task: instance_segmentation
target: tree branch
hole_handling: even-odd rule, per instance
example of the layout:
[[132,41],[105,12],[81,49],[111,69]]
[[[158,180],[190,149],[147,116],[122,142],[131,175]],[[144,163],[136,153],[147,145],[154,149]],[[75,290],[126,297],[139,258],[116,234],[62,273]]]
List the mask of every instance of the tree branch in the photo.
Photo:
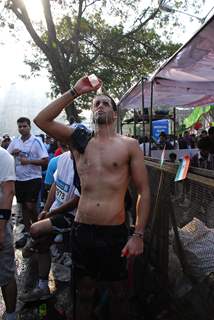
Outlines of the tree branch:
[[79,46],[80,30],[81,22],[83,11],[83,1],[85,0],[79,0],[78,14],[77,19],[76,25],[76,29],[74,33],[74,44],[73,61],[73,65],[75,66],[76,64],[79,50]]
[[22,1],[18,0],[12,0],[11,3],[10,9],[12,10],[17,17],[19,19],[22,21],[25,27],[36,44],[47,56],[48,53],[48,47],[41,39],[35,30],[31,22],[27,11],[25,5]]
[[82,11],[82,13],[84,13],[88,7],[94,4],[94,3],[102,1],[103,0],[93,0],[95,1],[90,2],[92,3],[86,4],[86,0],[85,3],[85,5]]
[[53,43],[57,44],[57,38],[55,26],[53,20],[50,4],[50,0],[41,0],[43,8],[43,10],[46,22],[48,33],[48,37],[49,43],[52,47]]
[[[123,35],[123,37],[129,37],[136,33],[137,32],[141,29],[151,20],[153,20],[160,11],[159,7],[153,11],[147,19],[142,22],[135,28]],[[140,18],[140,22],[141,20],[143,18]],[[139,21],[139,18],[138,19]]]

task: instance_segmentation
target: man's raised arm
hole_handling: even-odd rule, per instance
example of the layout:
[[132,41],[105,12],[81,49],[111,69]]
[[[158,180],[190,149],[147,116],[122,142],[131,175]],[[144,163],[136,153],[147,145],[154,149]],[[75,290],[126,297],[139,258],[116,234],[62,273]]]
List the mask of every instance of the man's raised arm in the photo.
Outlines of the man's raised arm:
[[68,143],[70,136],[72,133],[73,129],[65,125],[54,120],[62,111],[62,110],[68,106],[73,102],[75,98],[84,94],[92,91],[96,91],[101,85],[101,79],[96,86],[92,86],[87,76],[77,81],[73,88],[66,92],[61,96],[52,102],[37,115],[34,120],[35,124],[41,129],[49,135],[63,142]]

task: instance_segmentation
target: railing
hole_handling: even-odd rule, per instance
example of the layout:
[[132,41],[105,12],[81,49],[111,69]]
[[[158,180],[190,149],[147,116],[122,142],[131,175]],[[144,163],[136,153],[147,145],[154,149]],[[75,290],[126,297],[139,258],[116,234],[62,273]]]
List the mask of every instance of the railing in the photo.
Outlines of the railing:
[[[152,205],[152,210],[150,222],[147,230],[145,242],[147,248],[147,252],[144,256],[144,263],[148,264],[151,268],[155,270],[155,275],[161,294],[167,293],[175,302],[179,295],[183,297],[178,291],[182,291],[188,283],[190,292],[194,291],[194,287],[199,285],[199,281],[191,276],[191,267],[184,253],[182,243],[179,236],[179,229],[186,225],[195,217],[204,222],[207,227],[214,228],[214,171],[196,168],[190,168],[187,179],[180,182],[174,182],[174,180],[178,166],[174,164],[165,162],[162,168],[160,168],[160,162],[146,157],[145,162],[149,175],[151,189]],[[210,319],[206,313],[209,308],[205,307],[202,301],[198,310],[201,299],[197,297],[198,301],[195,306],[191,305],[186,308],[186,316],[184,310],[179,311],[183,319],[193,319],[194,316],[198,319]],[[179,277],[186,279],[186,283],[183,288],[175,286]],[[177,307],[181,309],[183,306],[181,302]],[[199,317],[200,312],[204,315]]]

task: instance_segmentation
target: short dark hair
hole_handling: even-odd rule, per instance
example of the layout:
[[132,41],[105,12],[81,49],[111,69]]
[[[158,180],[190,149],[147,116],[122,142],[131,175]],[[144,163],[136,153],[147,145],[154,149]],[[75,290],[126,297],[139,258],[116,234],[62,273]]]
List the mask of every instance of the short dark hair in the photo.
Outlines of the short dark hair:
[[208,137],[204,137],[199,140],[197,144],[198,148],[204,150],[210,150],[212,143],[211,145],[211,141],[209,137],[207,136]]
[[159,135],[159,137],[163,136],[161,137],[167,137],[167,134],[163,131],[161,131]]
[[116,103],[112,97],[107,94],[99,94],[96,96],[105,96],[109,98],[111,102],[113,110],[113,111],[117,112],[117,107]]
[[170,160],[176,160],[177,158],[177,154],[173,152],[172,151],[169,155]]
[[214,126],[213,126],[209,128],[208,131],[208,135],[214,135]]
[[114,100],[111,96],[107,95],[106,96],[110,98],[112,106],[114,111],[117,112],[117,106]]
[[29,126],[31,126],[31,122],[30,119],[29,119],[25,117],[21,117],[17,120],[17,124],[20,123],[26,122]]

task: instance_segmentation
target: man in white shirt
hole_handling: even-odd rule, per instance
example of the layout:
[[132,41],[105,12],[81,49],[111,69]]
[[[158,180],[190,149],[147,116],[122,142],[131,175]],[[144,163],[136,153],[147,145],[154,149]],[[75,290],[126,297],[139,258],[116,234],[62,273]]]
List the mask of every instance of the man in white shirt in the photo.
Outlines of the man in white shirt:
[[20,296],[21,301],[34,301],[40,299],[44,299],[48,297],[50,293],[48,285],[48,279],[51,263],[49,248],[52,243],[53,235],[66,232],[70,232],[74,219],[80,195],[74,184],[75,176],[74,164],[71,152],[69,150],[58,157],[57,169],[54,175],[55,182],[53,183],[43,210],[39,216],[39,221],[33,224],[30,229],[32,239],[28,241],[22,252],[24,257],[28,257],[35,252],[38,252],[39,277],[38,286],[31,292]]
[[22,204],[22,212],[24,225],[27,232],[29,231],[31,224],[37,220],[36,204],[38,197],[39,192],[41,188],[42,170],[41,166],[48,165],[48,154],[46,149],[42,141],[38,138],[31,134],[31,123],[28,118],[22,117],[17,120],[18,130],[21,136],[13,140],[9,146],[8,151],[13,155],[15,160],[16,176],[15,191],[17,202]]
[[15,312],[17,291],[15,277],[15,260],[13,244],[12,230],[12,226],[10,221],[11,211],[12,202],[14,194],[14,182],[16,178],[15,173],[15,169],[13,157],[4,149],[0,146],[0,271],[0,285],[5,303],[6,307],[6,313],[4,319],[9,320],[15,320],[16,316]]

